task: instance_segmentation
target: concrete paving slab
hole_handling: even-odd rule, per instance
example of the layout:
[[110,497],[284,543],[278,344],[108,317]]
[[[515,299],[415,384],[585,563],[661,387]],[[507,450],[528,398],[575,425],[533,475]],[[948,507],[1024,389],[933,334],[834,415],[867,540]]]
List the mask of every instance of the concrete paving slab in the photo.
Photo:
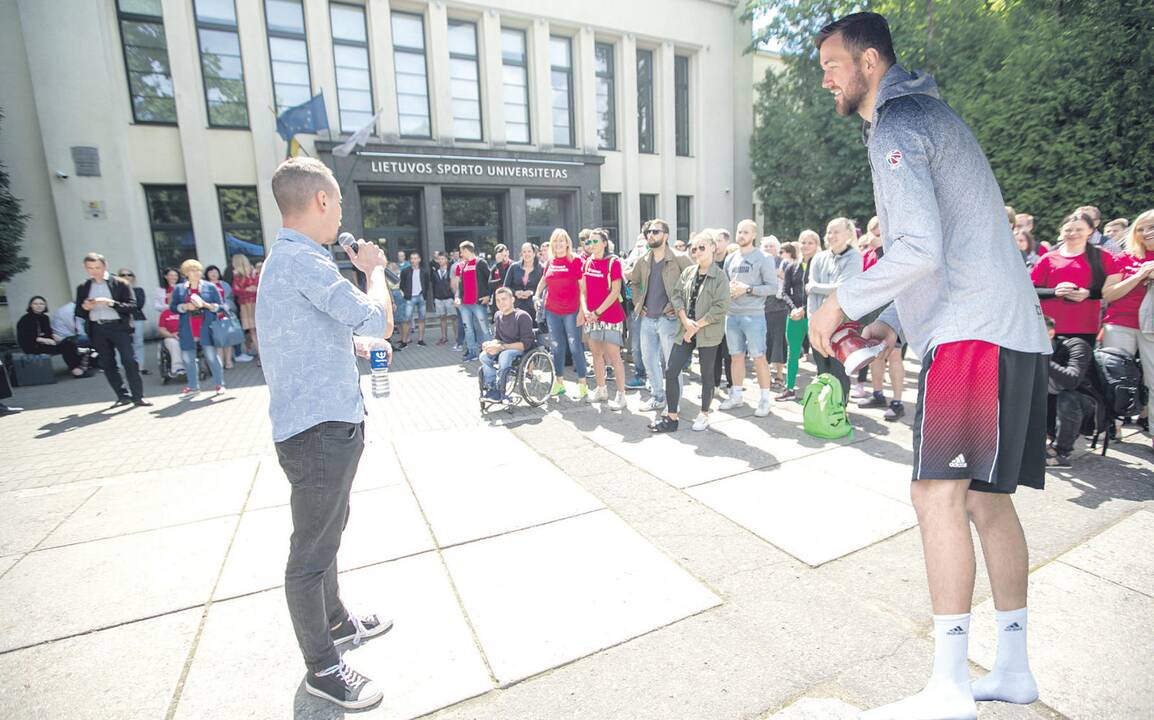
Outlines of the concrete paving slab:
[[768,716],[768,720],[856,720],[862,710],[841,700],[832,698],[814,698],[804,697],[787,707]]
[[[350,665],[382,683],[386,698],[381,705],[355,717],[398,719],[420,716],[492,689],[492,681],[467,626],[438,556],[430,554],[343,573],[340,579],[343,599],[352,612],[378,612],[395,620],[393,630],[344,653]],[[303,689],[304,668],[288,614],[283,592],[279,589],[213,604],[175,716],[179,720],[215,720],[222,717],[322,719],[345,717],[331,705],[307,695]],[[253,682],[253,668],[260,668],[260,682]]]
[[755,446],[730,438],[716,430],[694,433],[690,428],[693,418],[686,415],[678,433],[652,435],[634,442],[626,442],[608,446],[606,449],[676,488],[683,488],[775,465],[779,462],[777,457]]
[[1154,553],[1148,552],[1154,545],[1154,513],[1146,510],[1134,514],[1061,557],[1062,562],[1150,597],[1154,599]]
[[15,491],[0,495],[0,517],[4,518],[0,526],[0,555],[5,555],[26,552],[36,547],[63,521],[89,498],[96,490],[89,488],[71,488],[41,492]]
[[603,504],[573,481],[557,467],[528,447],[507,429],[485,429],[473,447],[485,449],[471,463],[469,473],[447,471],[444,459],[445,448],[452,446],[448,433],[424,433],[408,436],[397,443],[401,463],[440,546],[445,547],[528,527],[603,508]]
[[498,682],[505,685],[637,636],[719,604],[721,600],[608,511],[595,513],[446,550],[443,555]]
[[43,547],[52,547],[182,524],[239,513],[253,481],[256,465],[250,458],[215,464],[201,472],[189,467],[174,471],[171,475],[160,475],[125,483],[112,483],[100,488],[90,500],[47,538]]
[[[338,566],[342,571],[431,550],[434,546],[431,536],[408,487],[403,484],[353,493],[349,520],[338,555]],[[282,586],[292,530],[291,512],[287,505],[244,513],[215,596],[220,599]]]
[[0,557],[0,576],[2,576],[24,556],[21,555],[12,555],[8,556]]
[[202,614],[198,608],[0,655],[0,718],[67,718],[71,720],[106,720],[110,718],[161,718],[165,716]]
[[[403,484],[405,478],[397,471],[398,463],[390,445],[386,440],[367,438],[365,446],[353,484],[353,492]],[[277,456],[275,452],[259,456],[259,466],[247,509],[260,509],[288,504],[290,500],[290,486],[279,464]]]
[[205,603],[219,572],[228,541],[236,525],[236,518],[224,518],[30,553],[0,580],[0,607],[6,608],[0,619],[0,652]]
[[[749,417],[734,417],[725,422],[712,423],[711,427],[718,433],[734,441],[759,449],[775,458],[778,462],[783,463],[860,441],[866,436],[858,430],[850,437],[835,441],[825,440],[810,436],[803,431],[799,423],[790,418],[784,418],[779,414],[764,418]],[[725,417],[727,412],[716,412],[714,417]]]
[[[1029,628],[1030,664],[1038,683],[1041,701],[1069,718],[1147,718],[1154,703],[1154,684],[1137,680],[1154,655],[1154,631],[1149,620],[1154,617],[1154,599],[1061,562],[1054,562],[1033,573],[1030,579],[1030,607]],[[989,600],[974,609],[969,659],[985,668],[991,667],[997,651],[993,602]]]
[[687,489],[689,494],[798,559],[814,567],[892,536],[915,525],[916,518],[912,508],[883,495],[863,489],[823,471],[818,461],[828,455],[834,455],[831,451],[815,457]]
[[275,454],[260,456],[255,478],[246,508],[250,511],[289,504],[290,499],[290,486],[279,464]]

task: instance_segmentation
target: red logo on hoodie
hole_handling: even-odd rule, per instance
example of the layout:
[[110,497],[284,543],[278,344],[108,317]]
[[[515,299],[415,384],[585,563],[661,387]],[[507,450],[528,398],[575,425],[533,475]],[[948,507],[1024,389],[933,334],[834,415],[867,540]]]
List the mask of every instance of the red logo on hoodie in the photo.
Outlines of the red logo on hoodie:
[[896,149],[891,151],[886,155],[886,160],[891,170],[897,169],[901,163],[903,155],[901,151]]

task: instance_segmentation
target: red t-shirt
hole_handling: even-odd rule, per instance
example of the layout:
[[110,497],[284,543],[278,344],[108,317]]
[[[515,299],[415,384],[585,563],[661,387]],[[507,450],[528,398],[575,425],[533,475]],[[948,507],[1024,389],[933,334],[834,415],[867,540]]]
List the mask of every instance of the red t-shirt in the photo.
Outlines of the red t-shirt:
[[[609,295],[613,280],[623,281],[622,269],[620,260],[616,258],[590,258],[585,261],[583,273],[586,289],[587,306],[590,312],[596,311]],[[618,296],[614,302],[600,317],[601,321],[607,323],[620,323],[625,321],[625,313]]]
[[[1141,283],[1124,296],[1108,305],[1103,322],[1107,324],[1111,324],[1135,329],[1139,329],[1139,309],[1147,291],[1147,287],[1145,283]],[[1114,270],[1110,271],[1109,266],[1104,264],[1107,274],[1121,274],[1121,279],[1125,280],[1135,274],[1146,260],[1137,258],[1127,253],[1123,253],[1113,258]],[[1102,253],[1104,257],[1110,253]]]
[[477,258],[466,261],[462,260],[458,265],[456,271],[457,277],[461,279],[461,303],[464,305],[474,305],[478,304],[477,290]]
[[255,303],[258,289],[258,276],[254,274],[248,277],[237,274],[234,278],[232,285],[235,298],[238,305],[245,305]]
[[[1052,251],[1043,256],[1030,273],[1034,286],[1041,288],[1053,288],[1063,282],[1071,282],[1081,288],[1089,288],[1092,282],[1092,272],[1086,252],[1071,258],[1064,256],[1058,251]],[[1075,302],[1060,298],[1048,298],[1041,301],[1043,313],[1055,320],[1057,334],[1096,334],[1100,327],[1101,301],[1088,299],[1080,302]],[[1109,252],[1102,252],[1101,257],[1105,275],[1116,274],[1115,261]]]
[[164,309],[158,320],[158,325],[174,335],[178,334],[179,326],[179,314],[175,313],[168,309]]
[[559,257],[552,260],[546,269],[544,277],[548,292],[545,302],[545,309],[557,314],[569,314],[576,313],[580,306],[580,291],[578,283],[583,271],[583,262],[577,256],[570,259]]
[[[199,311],[195,311],[189,314],[189,318],[191,325],[192,334],[195,339],[199,339],[203,322],[203,314]],[[198,288],[194,289],[189,287],[189,299],[185,302],[191,302],[191,296],[200,294]]]
[[880,258],[879,248],[869,247],[863,254],[863,271],[867,270],[877,263]]

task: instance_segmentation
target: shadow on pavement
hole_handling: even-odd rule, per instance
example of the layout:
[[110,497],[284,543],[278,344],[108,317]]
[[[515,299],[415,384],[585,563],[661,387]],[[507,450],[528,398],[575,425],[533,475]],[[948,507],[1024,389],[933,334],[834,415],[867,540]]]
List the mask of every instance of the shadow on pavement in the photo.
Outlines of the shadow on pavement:
[[131,405],[115,408],[110,407],[83,415],[75,414],[67,416],[58,421],[46,424],[38,428],[39,434],[34,438],[38,440],[50,438],[68,432],[95,425],[137,409]]
[[183,399],[174,404],[151,411],[151,415],[158,418],[167,418],[180,416],[195,410],[216,406],[236,399],[235,397],[226,395],[221,397],[205,393],[193,398]]

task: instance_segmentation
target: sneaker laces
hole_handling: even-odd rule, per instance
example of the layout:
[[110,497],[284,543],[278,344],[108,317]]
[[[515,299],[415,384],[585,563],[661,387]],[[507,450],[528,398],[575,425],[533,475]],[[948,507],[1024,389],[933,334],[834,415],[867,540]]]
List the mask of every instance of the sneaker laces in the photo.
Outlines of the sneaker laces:
[[360,644],[362,640],[368,636],[368,632],[363,621],[358,617],[350,615],[349,619],[354,628],[354,634],[352,642],[355,647]]
[[318,677],[325,677],[334,675],[347,687],[351,689],[356,689],[361,685],[366,683],[368,679],[360,674],[345,663],[342,658],[338,664],[330,667],[323,671],[315,674]]

